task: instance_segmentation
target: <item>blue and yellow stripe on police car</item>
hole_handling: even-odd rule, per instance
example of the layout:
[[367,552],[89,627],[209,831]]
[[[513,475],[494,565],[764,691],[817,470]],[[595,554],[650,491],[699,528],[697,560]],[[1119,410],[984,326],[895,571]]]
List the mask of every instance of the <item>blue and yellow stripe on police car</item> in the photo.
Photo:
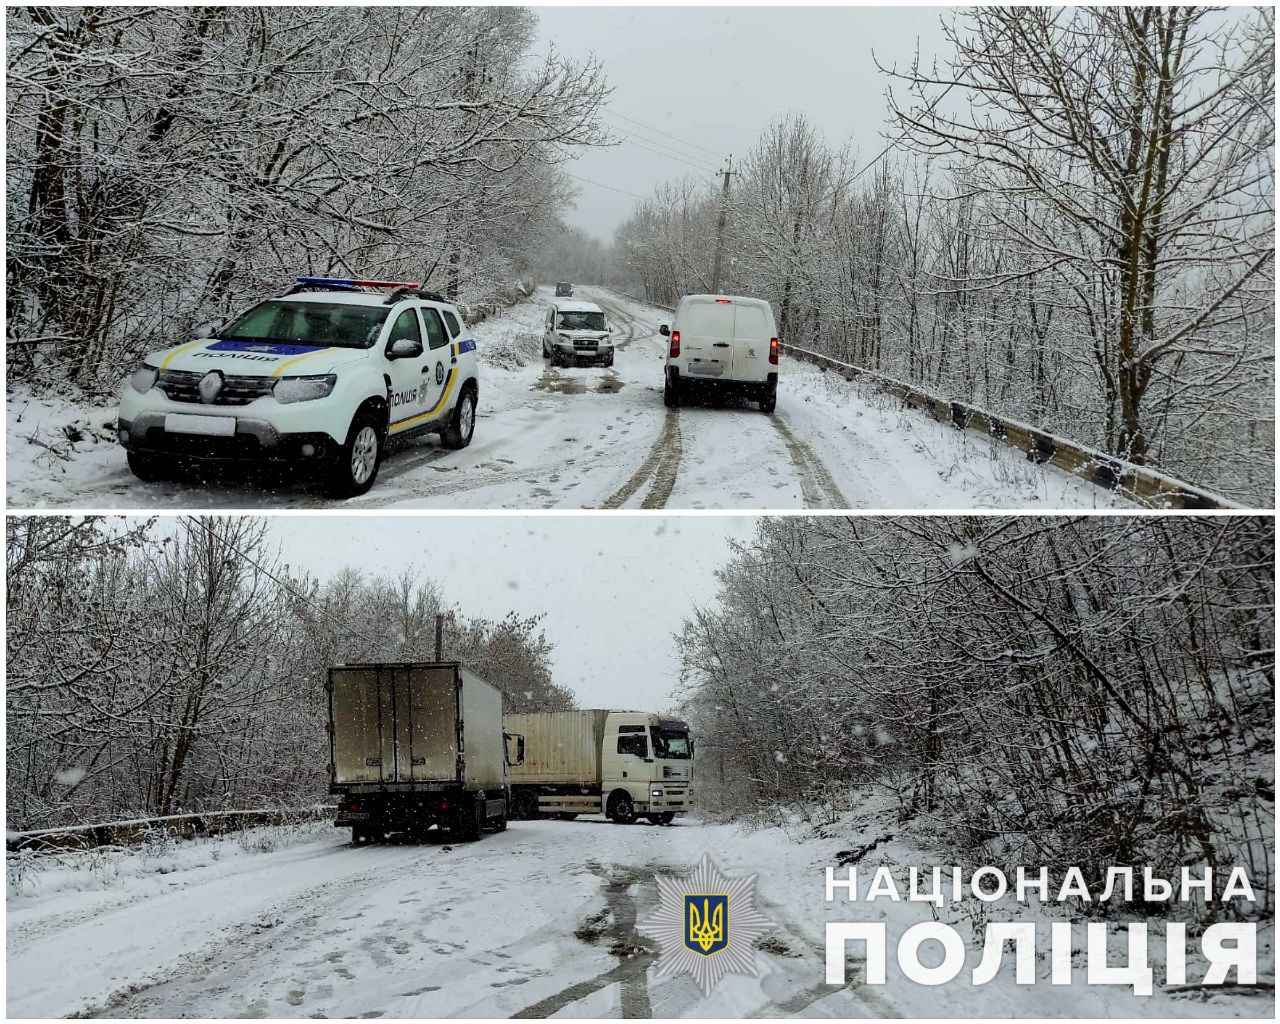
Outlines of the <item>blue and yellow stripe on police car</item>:
[[272,377],[279,377],[289,368],[301,361],[331,351],[331,347],[324,347],[311,352],[305,353],[294,358],[286,361],[276,368],[272,373]]
[[388,426],[390,431],[394,432],[435,417],[445,405],[450,395],[458,375],[455,369],[450,368],[441,396],[434,406],[426,411],[392,423]]
[[205,343],[206,339],[198,339],[173,349],[162,361],[159,368],[164,369],[168,367],[171,361],[177,356],[195,347]]

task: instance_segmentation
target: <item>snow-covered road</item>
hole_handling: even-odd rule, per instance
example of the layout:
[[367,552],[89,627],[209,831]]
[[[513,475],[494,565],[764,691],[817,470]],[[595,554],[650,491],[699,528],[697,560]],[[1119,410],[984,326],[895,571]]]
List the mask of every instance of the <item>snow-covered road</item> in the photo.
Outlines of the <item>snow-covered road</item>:
[[[671,827],[614,825],[597,816],[573,821],[519,822],[474,844],[455,844],[447,832],[374,846],[351,846],[348,832],[320,823],[202,840],[154,853],[79,854],[76,868],[44,868],[33,880],[16,881],[12,862],[7,910],[7,1010],[10,1017],[104,1016],[117,1017],[878,1017],[1143,1017],[1256,1016],[1267,1011],[1265,993],[1226,990],[1218,994],[1161,992],[1139,999],[1124,985],[1086,985],[1083,942],[1077,941],[1072,985],[1050,985],[1048,955],[1039,955],[1035,985],[1015,985],[1010,964],[988,985],[970,985],[970,971],[979,964],[983,919],[1027,918],[1028,910],[1008,900],[975,916],[971,907],[880,901],[872,905],[825,900],[824,868],[875,849],[862,863],[892,864],[905,886],[905,866],[933,859],[916,847],[884,834],[873,818],[828,825],[752,828],[680,819]],[[758,943],[756,978],[728,974],[705,1000],[687,975],[657,976],[654,946],[633,928],[659,907],[654,873],[687,874],[706,852],[728,876],[757,875],[757,908],[777,927]],[[940,988],[908,982],[891,962],[887,985],[867,985],[858,947],[849,948],[850,982],[844,987],[825,984],[825,924],[833,920],[884,920],[893,935],[936,914],[968,938],[966,971]],[[1270,929],[1264,932],[1262,960],[1270,963]],[[1119,932],[1111,936],[1114,955],[1123,956]]]
[[[483,360],[480,407],[474,443],[463,452],[444,451],[434,437],[404,443],[390,452],[372,492],[341,507],[476,508],[1054,508],[1109,507],[1114,497],[1053,467],[1036,467],[1018,453],[899,407],[893,400],[796,361],[783,359],[777,414],[768,417],[744,401],[666,410],[661,393],[664,340],[656,330],[670,315],[600,289],[582,287],[577,295],[602,304],[620,342],[613,368],[553,368],[539,358],[541,329],[548,290],[475,328]],[[104,425],[113,419],[113,410],[58,407],[23,396],[12,396],[8,416],[8,496],[10,507],[172,508],[320,507],[330,504],[307,486],[230,479],[143,484],[132,477]],[[63,424],[73,424],[81,440],[66,442]]]
[[[707,850],[734,874],[743,853],[729,826],[618,826],[596,819],[520,822],[473,845],[453,844],[446,832],[429,842],[352,847],[346,831],[333,831],[285,849],[177,871],[126,897],[72,893],[11,907],[8,922],[8,1009],[10,1016],[332,1016],[670,1016],[792,1013],[825,1016],[863,1016],[891,1009],[883,997],[825,985],[818,937],[791,923],[800,909],[770,903],[791,895],[787,879],[764,880],[765,912],[782,924],[760,954],[761,978],[730,977],[704,1002],[689,977],[655,977],[653,949],[632,928],[658,906],[654,871],[685,872]],[[821,873],[808,887],[821,901]]]

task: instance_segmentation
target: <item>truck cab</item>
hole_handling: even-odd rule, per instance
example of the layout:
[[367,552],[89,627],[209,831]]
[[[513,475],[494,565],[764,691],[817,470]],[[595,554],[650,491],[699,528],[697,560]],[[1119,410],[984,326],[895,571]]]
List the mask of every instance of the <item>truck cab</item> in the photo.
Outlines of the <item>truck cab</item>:
[[669,824],[675,816],[686,812],[691,788],[693,747],[687,724],[678,720],[650,714],[615,712],[608,716],[602,755],[602,788],[604,813],[612,820],[626,824],[641,815],[656,824]]
[[694,748],[688,725],[678,719],[645,712],[597,709],[556,712],[509,714],[504,719],[504,729],[526,737],[526,757],[511,773],[512,816],[526,819],[546,816],[567,819],[582,814],[605,814],[616,823],[630,823],[642,816],[654,824],[665,825],[687,811],[691,803]]

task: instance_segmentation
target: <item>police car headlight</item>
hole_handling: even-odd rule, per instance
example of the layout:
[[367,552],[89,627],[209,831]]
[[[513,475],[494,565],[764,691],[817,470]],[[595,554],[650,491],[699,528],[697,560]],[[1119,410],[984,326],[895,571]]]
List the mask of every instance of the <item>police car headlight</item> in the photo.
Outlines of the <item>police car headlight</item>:
[[130,386],[139,393],[145,394],[153,388],[158,378],[158,372],[156,368],[144,364],[136,370],[130,379]]
[[274,387],[273,394],[278,403],[286,404],[321,399],[331,394],[336,384],[336,374],[297,376],[281,378]]

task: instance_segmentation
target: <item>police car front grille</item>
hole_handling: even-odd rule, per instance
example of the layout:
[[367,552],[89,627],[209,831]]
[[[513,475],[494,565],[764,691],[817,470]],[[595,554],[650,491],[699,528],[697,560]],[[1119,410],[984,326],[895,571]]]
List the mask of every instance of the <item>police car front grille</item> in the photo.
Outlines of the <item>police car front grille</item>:
[[[218,405],[245,405],[260,397],[270,394],[275,383],[274,378],[236,375],[225,375],[222,387],[213,404]],[[198,385],[204,374],[199,372],[170,370],[164,370],[159,373],[158,385],[171,401],[201,403]]]

